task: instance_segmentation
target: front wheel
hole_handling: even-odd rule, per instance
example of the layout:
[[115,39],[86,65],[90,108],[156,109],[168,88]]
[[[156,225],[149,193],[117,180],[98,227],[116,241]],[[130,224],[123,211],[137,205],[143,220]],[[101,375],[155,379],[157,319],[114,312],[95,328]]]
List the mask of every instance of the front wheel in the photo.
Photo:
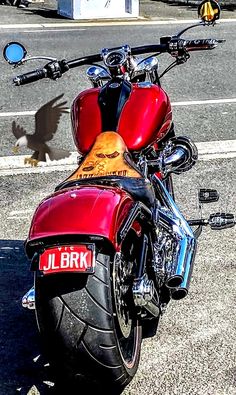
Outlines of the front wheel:
[[140,325],[130,302],[129,292],[131,288],[125,274],[128,270],[123,267],[127,264],[120,259],[116,259],[112,262],[109,256],[102,254],[97,255],[95,273],[91,275],[71,274],[55,275],[35,278],[36,302],[36,313],[38,325],[49,361],[55,372],[62,378],[75,380],[79,379],[83,381],[118,389],[124,388],[133,378],[138,368],[142,336]]

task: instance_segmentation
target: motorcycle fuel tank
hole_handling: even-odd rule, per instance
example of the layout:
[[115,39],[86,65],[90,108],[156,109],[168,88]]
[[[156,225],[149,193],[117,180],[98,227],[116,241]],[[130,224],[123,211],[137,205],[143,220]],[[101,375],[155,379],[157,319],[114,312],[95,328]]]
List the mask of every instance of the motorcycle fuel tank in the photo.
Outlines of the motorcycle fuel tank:
[[[144,83],[128,84],[121,87],[114,83],[102,88],[94,88],[86,90],[78,95],[74,101],[72,107],[72,126],[74,141],[79,152],[84,155],[89,152],[97,136],[104,131],[115,131],[121,135],[129,151],[139,151],[152,143],[157,142],[165,136],[170,128],[172,120],[172,112],[170,102],[168,96],[161,87],[145,82]],[[116,88],[120,89],[117,94]]]

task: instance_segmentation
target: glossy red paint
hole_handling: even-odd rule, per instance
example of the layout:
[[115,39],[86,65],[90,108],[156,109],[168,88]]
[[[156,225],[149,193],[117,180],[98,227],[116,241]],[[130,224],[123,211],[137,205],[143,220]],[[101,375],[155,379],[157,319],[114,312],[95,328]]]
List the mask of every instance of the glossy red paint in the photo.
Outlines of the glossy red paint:
[[27,241],[53,236],[68,235],[68,234],[91,235],[103,236],[110,240],[116,248],[116,235],[119,228],[131,208],[133,201],[130,195],[124,191],[117,188],[110,187],[88,186],[79,187],[66,189],[55,193],[42,201],[38,207],[33,218],[29,234]]
[[80,93],[75,99],[72,105],[72,132],[75,144],[79,152],[82,154],[89,152],[91,148],[94,143],[97,136],[101,133],[102,129],[102,125],[101,114],[98,102],[99,88],[91,88]]
[[[171,125],[172,119],[172,112],[170,102],[168,97],[164,90],[157,86],[150,84],[146,85],[140,84],[133,84],[131,95],[123,107],[118,124],[117,131],[123,138],[127,147],[131,151],[138,151],[150,144],[161,139],[168,131]],[[72,108],[72,124],[74,141],[77,148],[80,153],[85,154],[89,151],[94,143],[97,136],[102,130],[102,123],[100,110],[98,102],[99,88],[94,88],[82,92],[74,101]]]
[[169,99],[166,93],[159,86],[148,84],[149,85],[134,84],[130,97],[122,111],[118,125],[118,132],[123,138],[129,150],[133,150],[138,151],[152,143],[161,139],[168,131],[170,127],[172,119],[172,113]]

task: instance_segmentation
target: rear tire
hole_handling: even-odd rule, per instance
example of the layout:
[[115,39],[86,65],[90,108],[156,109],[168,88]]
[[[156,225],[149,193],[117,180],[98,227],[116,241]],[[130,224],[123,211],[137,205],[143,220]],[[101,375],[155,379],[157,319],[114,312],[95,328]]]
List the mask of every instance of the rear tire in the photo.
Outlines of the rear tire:
[[36,313],[38,325],[46,352],[51,366],[60,378],[93,383],[100,386],[110,387],[122,390],[133,378],[138,368],[142,336],[141,327],[135,315],[130,314],[129,321],[129,328],[124,331],[121,326],[117,311],[117,296],[114,291],[115,272],[112,272],[113,265],[109,256],[99,253],[96,260],[96,266],[94,275],[72,274],[61,274],[35,278],[36,304]]

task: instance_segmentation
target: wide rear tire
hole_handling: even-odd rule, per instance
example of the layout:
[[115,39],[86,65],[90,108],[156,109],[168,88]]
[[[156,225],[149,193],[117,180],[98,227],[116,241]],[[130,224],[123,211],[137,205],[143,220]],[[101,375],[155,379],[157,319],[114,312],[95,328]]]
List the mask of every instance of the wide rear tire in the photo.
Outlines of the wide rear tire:
[[38,325],[50,364],[60,378],[83,381],[117,389],[123,389],[133,378],[138,368],[142,336],[138,321],[134,314],[130,315],[129,326],[124,332],[121,326],[121,321],[118,317],[117,310],[117,296],[114,285],[116,273],[113,269],[113,265],[109,256],[99,253],[96,260],[96,266],[94,275],[72,274],[61,274],[35,278],[36,300],[36,313]]

